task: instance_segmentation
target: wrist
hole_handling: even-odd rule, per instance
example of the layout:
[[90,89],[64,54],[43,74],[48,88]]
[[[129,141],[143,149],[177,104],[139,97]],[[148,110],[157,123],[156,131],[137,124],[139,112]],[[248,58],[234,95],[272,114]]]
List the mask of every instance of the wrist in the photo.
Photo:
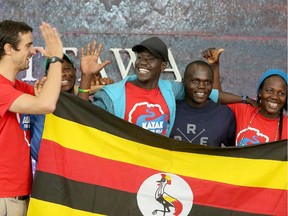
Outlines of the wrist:
[[87,89],[83,88],[80,88],[80,85],[78,88],[78,93],[89,93],[91,89],[89,88],[85,88]]
[[51,64],[57,62],[63,63],[64,62],[63,59],[56,56],[51,56],[53,57],[49,58],[48,63]]
[[247,100],[250,98],[246,95],[242,95],[242,103],[247,104],[249,102]]
[[217,62],[209,63],[210,65],[213,69],[219,67],[220,63],[219,65],[219,61]]

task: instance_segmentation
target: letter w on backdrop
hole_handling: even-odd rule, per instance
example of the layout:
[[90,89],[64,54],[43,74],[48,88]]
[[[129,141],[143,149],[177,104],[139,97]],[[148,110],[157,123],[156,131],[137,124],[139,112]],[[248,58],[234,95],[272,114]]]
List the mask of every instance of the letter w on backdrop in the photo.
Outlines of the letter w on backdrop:
[[74,96],[62,93],[58,102],[56,111],[46,117],[45,127],[33,189],[28,212],[28,216],[75,215],[79,216],[102,215],[128,216],[147,215],[167,216],[172,215],[194,215],[198,216],[209,215],[287,215],[287,140],[248,147],[214,148],[191,144],[166,138],[140,128],[114,116]]

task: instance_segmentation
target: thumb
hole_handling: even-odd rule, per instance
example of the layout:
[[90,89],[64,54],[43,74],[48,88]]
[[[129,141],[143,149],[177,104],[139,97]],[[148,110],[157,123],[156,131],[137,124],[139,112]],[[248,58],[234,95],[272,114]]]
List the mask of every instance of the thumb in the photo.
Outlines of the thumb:
[[224,52],[225,49],[224,48],[220,48],[219,50],[218,48],[217,54],[219,55]]

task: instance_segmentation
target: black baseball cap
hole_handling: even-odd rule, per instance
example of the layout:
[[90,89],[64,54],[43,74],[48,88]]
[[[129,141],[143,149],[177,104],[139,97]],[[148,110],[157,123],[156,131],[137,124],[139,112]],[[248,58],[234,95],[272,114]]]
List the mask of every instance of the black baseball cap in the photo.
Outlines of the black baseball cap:
[[139,52],[145,48],[149,50],[152,54],[154,56],[157,58],[163,58],[165,62],[167,62],[169,61],[168,54],[168,49],[166,45],[160,38],[156,37],[152,37],[150,38],[145,40],[138,45],[135,45],[132,49],[132,51],[137,52],[135,53]]

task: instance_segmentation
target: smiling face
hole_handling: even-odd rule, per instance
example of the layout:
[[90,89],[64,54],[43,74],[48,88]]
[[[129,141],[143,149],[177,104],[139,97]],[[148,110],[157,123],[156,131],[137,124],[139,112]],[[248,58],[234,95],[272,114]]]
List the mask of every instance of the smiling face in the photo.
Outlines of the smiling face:
[[287,85],[284,80],[280,77],[278,76],[270,76],[264,81],[262,86],[259,91],[259,96],[261,100],[260,105],[261,109],[260,112],[264,117],[271,118],[276,118],[279,116],[279,112],[281,108],[282,108],[286,105],[287,95]]
[[184,81],[185,93],[185,100],[190,106],[195,107],[201,107],[205,106],[208,102],[208,99],[213,87],[213,72],[210,67],[204,64],[191,63],[187,67],[185,71],[184,78],[183,83]]
[[74,68],[72,64],[65,59],[63,59],[64,61],[62,65],[62,78],[61,87],[61,91],[69,92],[70,93],[74,93],[74,85],[76,81],[76,68]]
[[16,70],[20,72],[20,71],[27,70],[29,67],[29,60],[36,52],[33,46],[33,39],[32,32],[29,32],[25,33],[19,33],[19,42],[17,48],[19,50],[16,50],[12,48],[12,53],[11,58],[12,56],[12,62],[14,63]]
[[167,63],[162,59],[161,58],[157,58],[150,53],[147,49],[143,49],[142,51],[137,53],[137,57],[135,63],[135,64],[137,79],[134,83],[136,85],[142,88],[148,89],[152,89],[156,87],[158,83],[161,73],[165,70],[166,66]]

